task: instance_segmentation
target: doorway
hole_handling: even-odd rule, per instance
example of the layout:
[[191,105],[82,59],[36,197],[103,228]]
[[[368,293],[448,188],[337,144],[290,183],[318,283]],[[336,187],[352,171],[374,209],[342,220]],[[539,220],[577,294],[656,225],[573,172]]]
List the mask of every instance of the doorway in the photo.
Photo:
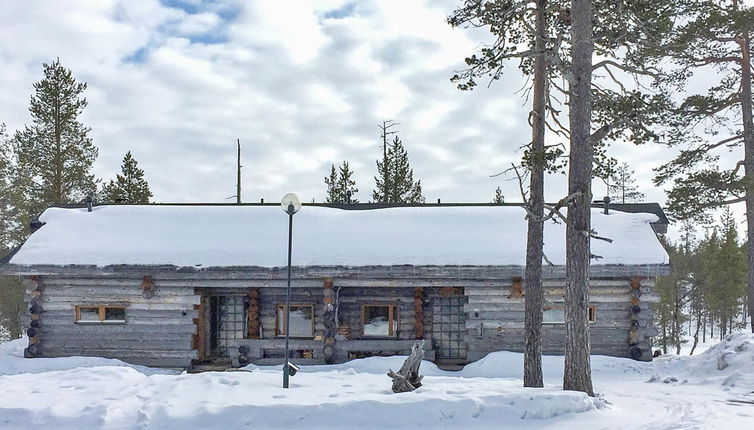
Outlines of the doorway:
[[229,357],[229,348],[232,342],[238,339],[244,339],[247,325],[246,305],[244,296],[236,295],[214,295],[210,297],[210,353],[213,358],[225,358]]
[[456,295],[452,296],[442,296],[433,298],[432,312],[433,316],[432,336],[436,355],[437,362],[454,363],[462,363],[466,362],[467,350],[465,339],[466,329],[466,315],[464,309],[464,305],[466,302],[466,297],[462,295]]

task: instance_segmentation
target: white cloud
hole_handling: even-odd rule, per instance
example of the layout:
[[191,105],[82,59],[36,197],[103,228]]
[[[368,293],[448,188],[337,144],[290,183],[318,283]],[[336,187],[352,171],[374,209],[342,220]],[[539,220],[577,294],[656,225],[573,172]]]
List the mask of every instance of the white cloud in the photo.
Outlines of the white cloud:
[[[24,0],[5,0],[0,18],[0,59],[4,65],[0,78],[0,111],[11,130],[29,122],[27,107],[33,83],[41,78],[41,64],[59,57],[78,79],[88,82],[87,97],[90,103],[83,117],[101,151],[94,170],[99,177],[111,178],[118,169],[124,153],[131,150],[144,169],[158,201],[223,201],[235,192],[235,139],[242,139],[245,201],[275,201],[286,192],[297,191],[304,201],[324,199],[323,179],[331,166],[347,159],[355,170],[360,201],[369,200],[380,149],[378,123],[389,118],[397,121],[417,179],[421,179],[428,201],[491,201],[496,186],[502,186],[509,201],[519,200],[516,183],[488,176],[505,169],[521,155],[517,148],[529,139],[525,105],[516,92],[523,82],[513,66],[501,81],[468,93],[458,91],[448,79],[480,42],[490,39],[484,30],[450,28],[444,21],[457,1],[381,0],[349,2],[343,0],[283,2],[278,1],[188,2],[192,7],[169,7],[155,0],[72,1],[42,8]],[[646,185],[654,160],[628,148],[624,153]],[[565,180],[557,174],[548,185],[548,198],[561,197]]]

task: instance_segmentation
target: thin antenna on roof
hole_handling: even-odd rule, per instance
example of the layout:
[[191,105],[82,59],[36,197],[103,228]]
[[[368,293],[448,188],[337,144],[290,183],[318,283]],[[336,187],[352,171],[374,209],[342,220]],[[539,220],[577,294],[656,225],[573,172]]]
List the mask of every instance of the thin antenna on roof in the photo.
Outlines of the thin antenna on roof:
[[237,139],[237,184],[236,201],[237,205],[241,203],[241,155],[240,139]]
[[240,204],[241,202],[241,155],[240,139],[237,138],[237,177],[236,194],[225,199],[236,198],[236,204]]

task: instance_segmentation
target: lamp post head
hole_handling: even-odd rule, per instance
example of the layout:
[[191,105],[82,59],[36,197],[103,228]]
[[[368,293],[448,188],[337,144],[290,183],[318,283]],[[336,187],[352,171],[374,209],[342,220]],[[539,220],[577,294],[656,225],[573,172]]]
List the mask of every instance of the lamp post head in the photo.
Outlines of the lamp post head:
[[297,195],[293,193],[288,193],[282,198],[281,205],[283,211],[292,216],[299,211],[301,207],[301,203]]

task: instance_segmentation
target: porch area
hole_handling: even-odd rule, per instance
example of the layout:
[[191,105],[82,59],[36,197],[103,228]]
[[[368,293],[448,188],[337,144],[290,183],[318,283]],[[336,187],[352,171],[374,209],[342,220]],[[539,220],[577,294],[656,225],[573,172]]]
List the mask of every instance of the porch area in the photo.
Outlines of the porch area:
[[[325,364],[324,355],[324,347],[333,347],[335,362],[342,362],[352,359],[372,356],[408,355],[413,345],[422,340],[412,339],[362,339],[335,341],[328,344],[324,340],[308,339],[290,339],[291,361],[297,364],[306,365]],[[240,367],[250,363],[261,365],[272,365],[283,364],[285,355],[285,338],[276,338],[274,339],[237,339],[231,342],[228,351],[233,367]],[[430,341],[425,343],[425,360],[435,361],[435,352]]]

